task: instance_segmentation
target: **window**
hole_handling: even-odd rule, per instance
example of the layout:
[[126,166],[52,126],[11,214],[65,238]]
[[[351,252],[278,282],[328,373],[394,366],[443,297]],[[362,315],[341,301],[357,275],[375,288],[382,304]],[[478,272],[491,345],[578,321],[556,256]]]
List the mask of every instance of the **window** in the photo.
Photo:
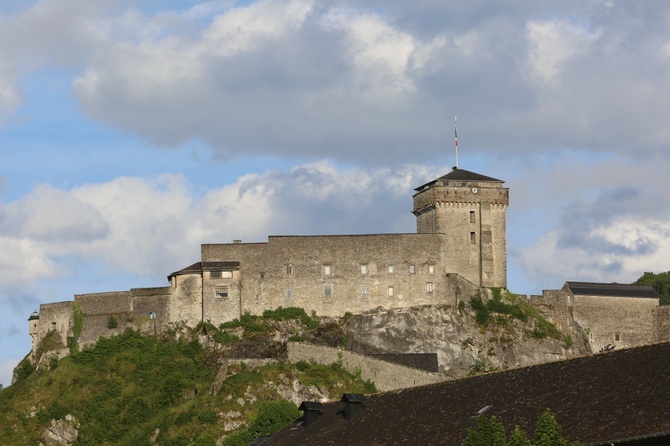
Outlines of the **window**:
[[470,211],[470,223],[475,223],[475,211]]
[[291,300],[293,297],[292,290],[291,288],[287,288],[285,293],[286,297],[287,300]]
[[361,297],[367,298],[369,296],[368,291],[368,287],[366,286],[362,286],[361,289]]
[[328,298],[332,297],[333,293],[333,290],[332,285],[324,285],[323,289],[324,291],[324,297]]
[[435,265],[433,264],[428,264],[428,274],[435,274]]
[[265,279],[265,272],[260,272],[260,279]]
[[360,268],[361,275],[368,275],[368,264],[362,264],[361,263]]
[[470,243],[472,244],[476,244],[476,233],[474,232],[470,232]]
[[213,278],[221,278],[222,276],[222,271],[211,271],[210,273],[210,277]]
[[415,265],[411,264],[410,264],[408,268],[409,272],[409,274],[414,274],[415,272]]
[[288,276],[292,276],[294,272],[293,266],[292,264],[288,264],[287,266],[286,264],[286,275]]
[[326,275],[331,275],[332,271],[332,268],[330,264],[324,264],[323,267],[323,274]]
[[389,265],[388,268],[388,274],[393,274],[394,272],[394,265]]
[[433,292],[434,290],[434,286],[433,282],[426,282],[426,291],[429,292]]
[[232,271],[211,271],[210,273],[210,277],[213,278],[232,278],[233,274]]
[[228,298],[229,296],[229,288],[226,286],[222,286],[220,287],[216,287],[215,290],[215,294],[217,298]]
[[387,293],[388,297],[391,298],[395,297],[395,291],[394,286],[388,286]]
[[620,341],[621,339],[621,337],[619,333],[615,333],[614,338],[615,341]]

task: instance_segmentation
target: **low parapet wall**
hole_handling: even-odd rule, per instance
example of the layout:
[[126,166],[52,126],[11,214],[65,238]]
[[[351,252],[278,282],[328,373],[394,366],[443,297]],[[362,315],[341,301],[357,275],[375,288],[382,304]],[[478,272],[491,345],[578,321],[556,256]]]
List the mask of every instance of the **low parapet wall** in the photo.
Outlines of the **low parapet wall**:
[[446,380],[445,376],[392,363],[356,353],[335,348],[296,342],[288,342],[288,358],[289,362],[312,361],[323,364],[330,364],[341,360],[346,369],[351,373],[356,373],[360,370],[362,379],[374,382],[377,388],[382,391],[401,389],[430,384]]

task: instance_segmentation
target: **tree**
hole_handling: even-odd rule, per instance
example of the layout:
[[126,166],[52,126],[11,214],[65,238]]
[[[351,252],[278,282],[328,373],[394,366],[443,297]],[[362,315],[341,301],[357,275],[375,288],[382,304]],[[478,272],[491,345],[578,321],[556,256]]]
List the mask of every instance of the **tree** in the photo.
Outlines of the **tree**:
[[566,446],[566,442],[562,435],[561,429],[552,412],[547,408],[544,413],[539,417],[536,426],[533,442],[533,446]]
[[525,432],[517,425],[510,435],[507,442],[507,446],[532,446],[531,442],[528,438]]
[[466,438],[462,444],[462,446],[506,446],[506,436],[503,424],[494,416],[490,418],[490,419],[484,416],[477,417],[477,430],[469,430]]
[[651,285],[657,293],[661,296],[660,301],[660,305],[670,305],[670,271],[656,274],[652,272],[646,272],[633,284]]

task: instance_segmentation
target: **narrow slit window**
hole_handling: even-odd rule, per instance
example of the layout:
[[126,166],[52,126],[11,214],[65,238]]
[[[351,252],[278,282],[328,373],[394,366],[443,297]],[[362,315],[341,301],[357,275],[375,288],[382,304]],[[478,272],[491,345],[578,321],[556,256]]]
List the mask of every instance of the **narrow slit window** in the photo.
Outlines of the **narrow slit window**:
[[294,272],[294,269],[292,264],[288,264],[287,266],[286,264],[286,275],[288,276],[292,276]]
[[332,273],[332,266],[329,264],[324,264],[323,267],[323,271],[324,275],[331,275]]
[[415,265],[411,264],[410,264],[408,268],[409,274],[414,274],[415,272]]
[[394,272],[394,265],[389,265],[388,268],[388,274],[393,274]]
[[428,264],[428,274],[435,274],[435,265],[433,264]]
[[426,290],[427,292],[432,293],[434,290],[434,283],[432,282],[426,282]]
[[391,298],[395,297],[395,287],[393,286],[388,286],[387,290],[387,294],[389,298]]
[[332,285],[325,285],[323,289],[323,294],[325,298],[328,298],[332,297],[333,293],[333,290]]
[[292,300],[293,298],[293,293],[291,288],[287,288],[286,291],[286,299],[288,300]]
[[361,264],[360,267],[361,275],[368,275],[368,264]]
[[614,338],[615,341],[621,341],[621,337],[619,333],[615,333]]
[[475,211],[470,211],[469,216],[470,214],[470,223],[474,223],[476,222],[475,219]]
[[476,233],[474,232],[470,232],[470,243],[472,244],[476,244]]
[[366,286],[362,286],[361,289],[361,297],[367,298],[369,294],[368,293],[368,287]]

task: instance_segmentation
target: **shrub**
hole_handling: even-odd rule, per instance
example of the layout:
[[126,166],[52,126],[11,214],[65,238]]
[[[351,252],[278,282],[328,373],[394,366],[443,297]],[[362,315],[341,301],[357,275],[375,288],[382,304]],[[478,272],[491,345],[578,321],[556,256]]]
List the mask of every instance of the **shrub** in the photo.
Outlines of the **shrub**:
[[249,427],[249,431],[254,437],[273,435],[301,416],[300,412],[295,404],[289,401],[283,400],[278,401],[270,401],[261,403],[258,414]]
[[198,416],[198,418],[202,423],[207,424],[211,424],[215,423],[217,419],[217,415],[216,411],[209,409],[202,411]]
[[35,372],[36,368],[28,358],[24,358],[18,365],[15,370],[15,375],[16,381],[20,381],[26,379]]
[[116,317],[114,316],[110,316],[107,321],[107,328],[110,329],[114,329],[118,327],[118,321]]
[[308,316],[303,308],[291,307],[284,308],[280,306],[275,310],[265,310],[262,318],[274,320],[298,320],[309,329],[314,329],[318,327],[319,323],[315,318]]

